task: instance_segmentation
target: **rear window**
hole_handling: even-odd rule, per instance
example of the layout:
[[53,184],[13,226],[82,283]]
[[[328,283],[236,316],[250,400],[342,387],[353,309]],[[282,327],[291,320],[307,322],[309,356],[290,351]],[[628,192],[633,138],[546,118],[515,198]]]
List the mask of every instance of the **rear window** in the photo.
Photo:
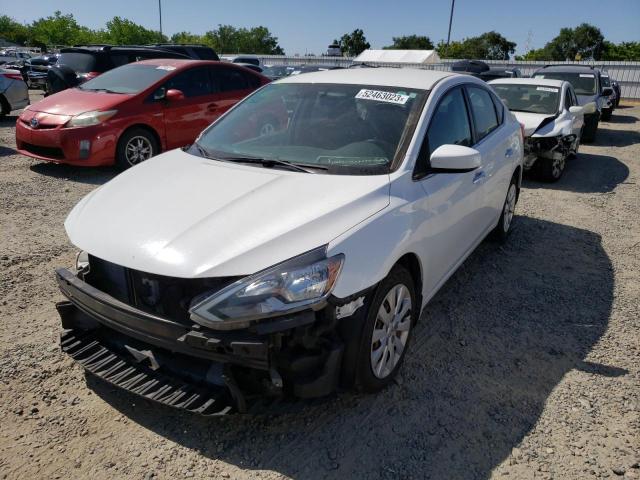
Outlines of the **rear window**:
[[108,71],[93,79],[81,85],[79,88],[83,90],[108,91],[113,93],[134,94],[138,93],[144,90],[173,72],[176,67],[168,66],[144,65],[132,63]]
[[70,52],[66,53],[61,53],[57,61],[57,65],[64,65],[69,67],[78,73],[86,73],[95,71],[99,71],[98,68],[96,56],[89,53],[75,52]]

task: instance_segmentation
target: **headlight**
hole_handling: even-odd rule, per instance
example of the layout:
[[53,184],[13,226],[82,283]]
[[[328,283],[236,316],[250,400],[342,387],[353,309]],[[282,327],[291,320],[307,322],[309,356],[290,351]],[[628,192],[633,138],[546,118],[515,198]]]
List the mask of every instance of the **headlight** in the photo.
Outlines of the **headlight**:
[[108,111],[91,111],[79,114],[73,117],[67,122],[66,127],[71,127],[90,126],[97,125],[105,121],[114,116],[117,112],[117,110],[110,110]]
[[222,330],[247,327],[251,321],[301,310],[324,301],[331,292],[342,267],[344,258],[342,254],[326,258],[326,248],[322,247],[243,279],[199,301],[190,309],[191,319],[196,323]]

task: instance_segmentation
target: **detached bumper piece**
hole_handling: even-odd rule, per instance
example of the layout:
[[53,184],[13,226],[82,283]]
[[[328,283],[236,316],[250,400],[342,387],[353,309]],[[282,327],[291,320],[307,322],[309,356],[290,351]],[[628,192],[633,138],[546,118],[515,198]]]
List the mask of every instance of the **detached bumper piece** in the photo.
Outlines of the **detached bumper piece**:
[[233,409],[233,400],[223,388],[215,389],[204,389],[182,382],[153,369],[157,365],[144,365],[145,357],[136,359],[133,355],[129,358],[113,351],[101,341],[95,333],[78,330],[65,330],[61,336],[61,346],[63,351],[87,370],[98,377],[122,389],[168,406],[204,415],[225,415]]

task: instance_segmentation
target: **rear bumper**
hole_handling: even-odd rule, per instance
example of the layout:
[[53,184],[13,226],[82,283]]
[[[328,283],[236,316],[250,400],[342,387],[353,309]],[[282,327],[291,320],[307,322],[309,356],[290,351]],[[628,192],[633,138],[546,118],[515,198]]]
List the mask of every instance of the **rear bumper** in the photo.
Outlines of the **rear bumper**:
[[[62,349],[91,372],[118,386],[139,394],[138,388],[146,377],[131,386],[127,381],[142,373],[136,365],[146,358],[158,359],[158,367],[154,374],[162,375],[163,384],[180,385],[170,391],[174,393],[188,389],[200,392],[200,398],[224,398],[237,411],[247,411],[257,399],[292,396],[306,398],[325,396],[338,388],[342,365],[343,345],[329,321],[317,318],[324,313],[308,311],[285,317],[280,317],[268,323],[258,324],[252,329],[225,332],[215,331],[196,325],[188,325],[152,315],[130,306],[94,288],[67,270],[59,269],[56,274],[59,287],[69,301],[57,305],[64,331],[62,342]],[[77,348],[93,344],[88,350],[103,351],[96,359],[79,356],[68,346],[77,344]],[[150,391],[143,394],[152,400],[163,400],[169,393]],[[216,400],[207,411],[222,412],[221,400]],[[296,337],[304,338],[308,348],[297,342]],[[147,357],[136,356],[135,352],[146,352]],[[95,363],[104,356],[105,364]],[[151,372],[144,370],[150,379]]]
[[[24,155],[43,160],[81,166],[101,166],[114,165],[118,132],[100,125],[96,126],[79,128],[63,128],[62,124],[49,128],[32,128],[28,123],[31,115],[28,110],[16,121],[16,140],[17,150]],[[84,153],[81,149],[81,141],[90,141],[90,148]]]

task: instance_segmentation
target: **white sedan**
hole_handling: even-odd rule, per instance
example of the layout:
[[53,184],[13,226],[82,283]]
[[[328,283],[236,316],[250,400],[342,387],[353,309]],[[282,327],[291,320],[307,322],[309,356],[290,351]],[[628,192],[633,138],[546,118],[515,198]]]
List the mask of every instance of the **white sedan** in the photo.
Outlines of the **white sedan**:
[[[485,82],[466,75],[411,69],[345,69],[294,76],[269,84],[244,100],[204,131],[191,148],[169,151],[130,169],[85,197],[71,212],[64,225],[71,241],[81,249],[75,271],[57,270],[58,284],[69,301],[58,305],[64,328],[63,349],[86,368],[120,387],[170,405],[204,413],[251,409],[251,402],[259,395],[317,397],[347,386],[375,392],[390,383],[400,367],[415,324],[429,300],[489,233],[504,241],[510,232],[523,170],[523,139],[519,123]],[[245,127],[269,118],[270,130]],[[199,392],[196,400],[187,401],[184,392]]]
[[566,166],[566,161],[569,157],[577,154],[584,126],[584,115],[595,112],[596,107],[593,102],[582,107],[569,81],[537,78],[495,79],[489,83],[508,108],[524,126],[525,144],[525,153],[524,164],[525,170],[535,169],[543,181],[555,182],[560,178]]

